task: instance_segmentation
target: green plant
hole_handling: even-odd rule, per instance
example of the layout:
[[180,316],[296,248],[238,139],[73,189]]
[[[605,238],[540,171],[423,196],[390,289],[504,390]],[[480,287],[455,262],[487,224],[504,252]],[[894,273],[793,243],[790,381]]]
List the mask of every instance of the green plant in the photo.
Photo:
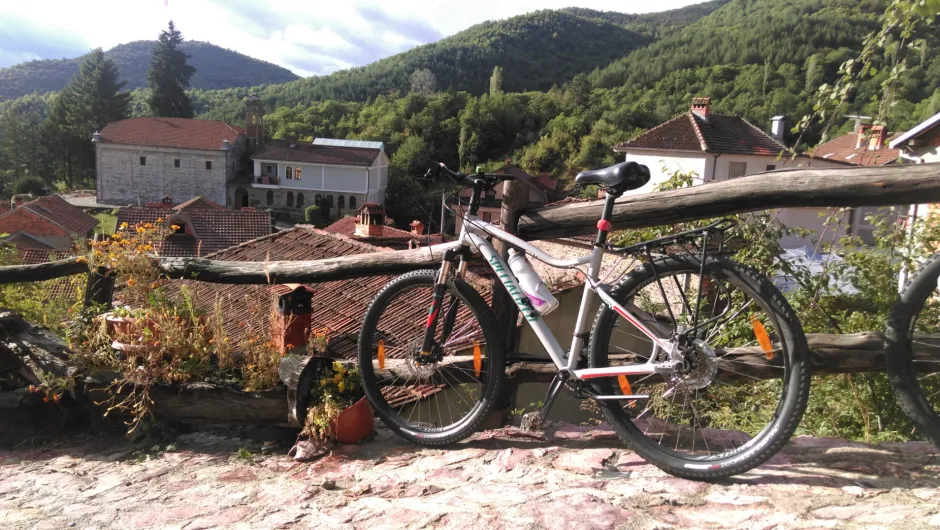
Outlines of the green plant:
[[359,401],[364,395],[361,383],[358,366],[348,366],[338,362],[334,362],[324,368],[318,380],[314,384],[310,394],[310,405],[301,435],[310,439],[314,444],[325,445],[335,438],[334,424],[340,413],[345,409]]
[[21,178],[14,182],[13,189],[16,194],[31,194],[35,196],[38,196],[42,194],[47,185],[43,179],[35,176],[27,176]]
[[321,210],[319,206],[314,204],[306,207],[304,211],[305,213],[305,220],[307,224],[315,224],[322,221],[322,217]]

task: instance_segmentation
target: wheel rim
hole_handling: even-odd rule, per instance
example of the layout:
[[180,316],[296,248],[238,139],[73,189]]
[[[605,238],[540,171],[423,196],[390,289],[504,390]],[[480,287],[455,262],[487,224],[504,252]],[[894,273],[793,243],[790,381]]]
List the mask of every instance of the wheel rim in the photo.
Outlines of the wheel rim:
[[[698,298],[699,268],[664,271],[658,283],[653,277],[635,288],[626,299],[656,318],[645,320],[644,325],[655,328],[661,337],[668,338],[686,325],[685,336],[705,342],[697,347],[683,346],[687,361],[682,373],[669,377],[659,375],[633,376],[600,382],[603,393],[649,395],[649,400],[607,402],[608,412],[632,418],[633,427],[645,436],[644,443],[655,450],[685,460],[718,460],[730,457],[762,443],[779,417],[786,398],[790,374],[788,345],[781,337],[780,316],[768,308],[749,285],[734,276],[707,269],[702,296]],[[644,362],[652,355],[666,355],[619,314],[610,311],[610,322],[604,337],[597,337],[610,365]],[[771,345],[761,344],[764,333]],[[695,318],[695,307],[701,309]]]
[[360,367],[364,377],[368,377],[380,392],[371,396],[377,407],[384,409],[398,426],[419,433],[439,433],[453,430],[470,421],[481,404],[490,376],[490,365],[486,341],[480,320],[463,298],[451,288],[446,291],[434,332],[435,362],[423,363],[418,352],[424,337],[433,293],[433,283],[428,282],[409,286],[393,294],[382,306],[371,334],[371,362]]
[[936,356],[940,351],[940,267],[936,267],[934,274],[929,278],[925,278],[929,286],[922,299],[917,300],[912,309],[912,318],[905,337],[910,355],[910,368],[921,396],[936,421],[940,421],[937,411],[940,404],[940,360],[923,357]]

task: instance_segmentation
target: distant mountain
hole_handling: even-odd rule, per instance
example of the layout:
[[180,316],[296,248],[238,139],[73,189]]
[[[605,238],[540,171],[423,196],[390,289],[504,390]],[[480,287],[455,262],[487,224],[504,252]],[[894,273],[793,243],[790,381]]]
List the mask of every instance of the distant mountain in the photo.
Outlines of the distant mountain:
[[[220,89],[269,83],[282,83],[300,79],[297,75],[287,69],[206,42],[185,41],[180,48],[191,56],[189,63],[197,69],[191,81],[192,87],[202,89]],[[0,98],[14,98],[34,92],[44,93],[61,90],[78,73],[81,57],[70,59],[54,59],[31,61],[0,70]],[[147,83],[146,78],[152,50],[157,41],[137,41],[116,46],[104,54],[116,62],[129,89],[144,87]]]

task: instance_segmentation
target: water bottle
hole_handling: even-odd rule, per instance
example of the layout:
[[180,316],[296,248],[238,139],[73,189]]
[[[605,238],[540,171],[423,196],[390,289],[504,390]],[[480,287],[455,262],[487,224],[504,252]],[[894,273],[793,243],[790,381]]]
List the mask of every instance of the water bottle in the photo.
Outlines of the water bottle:
[[520,253],[510,248],[508,262],[510,268],[530,302],[539,314],[545,315],[558,307],[559,303],[525,257],[525,253]]

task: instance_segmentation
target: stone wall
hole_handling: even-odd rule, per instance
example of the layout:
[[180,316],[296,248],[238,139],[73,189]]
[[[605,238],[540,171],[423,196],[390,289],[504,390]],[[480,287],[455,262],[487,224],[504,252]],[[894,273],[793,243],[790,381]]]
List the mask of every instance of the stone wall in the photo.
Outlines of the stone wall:
[[[227,205],[226,194],[226,183],[229,176],[233,175],[239,158],[239,149],[227,156],[223,151],[188,150],[107,144],[97,144],[96,179],[99,202],[122,205],[127,204],[137,205],[161,200],[164,196],[170,196],[176,204],[200,196],[222,205]],[[206,169],[206,162],[211,162],[212,169]],[[180,160],[179,167],[175,167],[175,160]],[[145,164],[141,165],[141,157],[145,157]]]
[[[280,188],[258,188],[252,187],[247,189],[249,200],[249,205],[252,207],[269,209],[280,218],[290,218],[300,221],[304,219],[304,212],[307,207],[315,203],[317,192],[312,190],[295,190]],[[343,193],[345,208],[341,209],[337,208],[337,195],[334,195],[333,207],[329,210],[329,219],[336,219],[346,215],[355,215],[360,207],[366,202],[366,195],[361,193]],[[356,197],[356,208],[349,208],[349,197]],[[287,196],[289,192],[293,194],[293,206],[288,206]],[[303,204],[298,207],[297,202],[299,195],[303,195]],[[273,201],[269,204],[267,200],[268,192],[271,192]]]

